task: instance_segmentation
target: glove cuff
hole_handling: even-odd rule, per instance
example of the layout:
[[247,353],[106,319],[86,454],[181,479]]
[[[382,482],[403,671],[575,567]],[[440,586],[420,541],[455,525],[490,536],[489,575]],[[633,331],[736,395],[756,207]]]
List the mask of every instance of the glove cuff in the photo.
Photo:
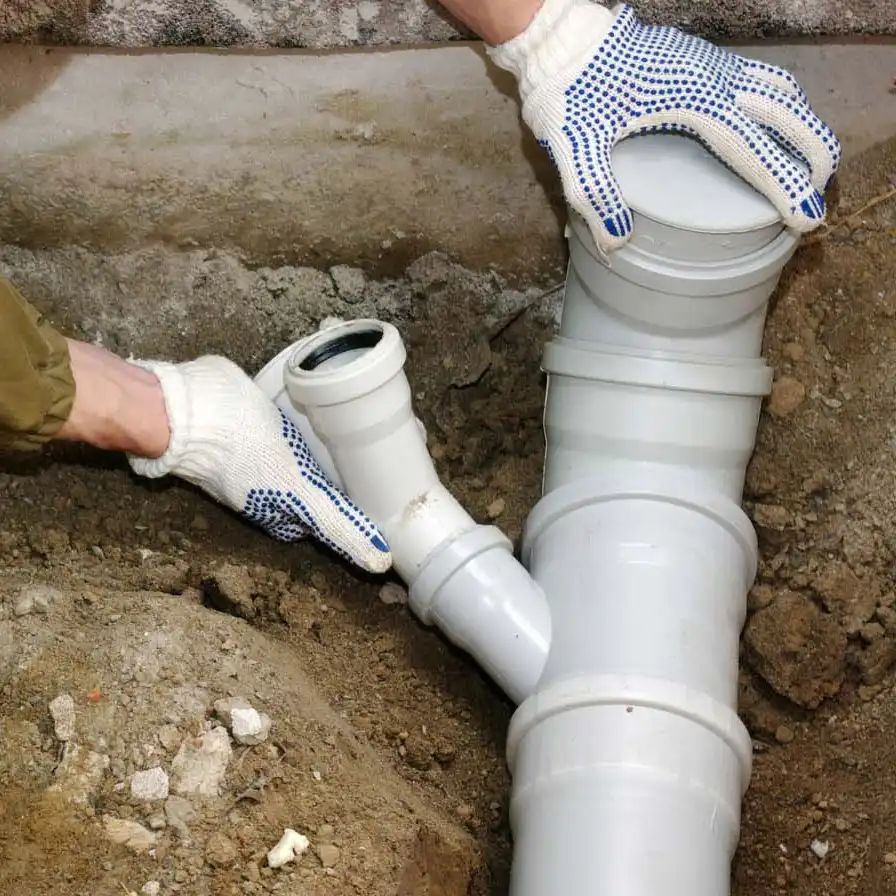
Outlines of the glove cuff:
[[593,53],[612,27],[618,12],[591,0],[544,0],[542,7],[527,28],[516,37],[502,44],[487,48],[488,55],[496,65],[514,74],[518,80],[521,99],[524,103],[530,94],[545,82],[579,61],[589,52]]
[[160,458],[147,459],[129,455],[128,462],[136,474],[149,478],[156,478],[172,474],[202,487],[220,501],[223,497],[215,484],[224,476],[233,433],[239,429],[228,410],[240,406],[238,392],[243,378],[235,364],[222,357],[208,356],[179,365],[158,361],[135,360],[131,362],[150,371],[159,379],[168,415],[171,434],[168,449]]

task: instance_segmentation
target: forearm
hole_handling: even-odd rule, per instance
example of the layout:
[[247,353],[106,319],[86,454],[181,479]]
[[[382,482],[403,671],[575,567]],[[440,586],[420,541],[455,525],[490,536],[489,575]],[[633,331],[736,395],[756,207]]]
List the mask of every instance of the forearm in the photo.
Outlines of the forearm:
[[68,340],[71,367],[76,389],[74,402],[70,415],[58,434],[57,438],[87,443],[102,449],[121,451],[148,458],[157,458],[165,452],[170,436],[168,419],[161,386],[157,378],[147,370],[127,362],[104,349],[74,340]]
[[512,39],[525,30],[532,21],[542,5],[543,0],[442,0],[442,4],[459,20],[491,45],[497,45]]

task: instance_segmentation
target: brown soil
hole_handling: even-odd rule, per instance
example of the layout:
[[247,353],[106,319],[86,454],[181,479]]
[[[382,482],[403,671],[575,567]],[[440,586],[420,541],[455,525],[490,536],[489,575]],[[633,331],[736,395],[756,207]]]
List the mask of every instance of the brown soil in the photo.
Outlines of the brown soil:
[[[380,601],[382,582],[364,579],[309,544],[275,545],[180,483],[137,482],[119,460],[80,450],[56,450],[0,468],[0,784],[0,894],[113,896],[159,880],[161,894],[351,893],[454,896],[504,893],[511,850],[503,744],[511,707],[470,661],[415,621],[406,606]],[[849,217],[893,185],[896,141],[858,158],[842,173],[834,228],[805,245],[791,266],[770,315],[766,352],[779,373],[748,478],[747,508],[758,525],[763,558],[743,642],[742,713],[755,739],[755,766],[734,875],[734,895],[896,893],[896,512],[896,200]],[[444,478],[473,514],[516,536],[540,489],[542,384],[537,360],[550,326],[550,301],[502,311],[482,279],[433,255],[413,267],[406,280],[418,297],[401,315],[418,405]],[[235,747],[219,798],[191,799],[194,816],[185,827],[162,822],[161,804],[135,803],[127,785],[134,770],[170,765],[182,739],[200,734],[216,698],[242,695],[274,720],[271,738],[259,747]],[[62,692],[75,698],[79,744],[110,759],[108,769],[80,806],[47,791],[61,757],[47,705]],[[159,827],[152,854],[110,844],[98,823],[106,814]],[[287,826],[308,835],[313,847],[299,863],[272,874],[262,860]],[[50,586],[49,605],[18,616],[16,606],[38,586]],[[484,334],[478,322],[485,302],[492,322]]]

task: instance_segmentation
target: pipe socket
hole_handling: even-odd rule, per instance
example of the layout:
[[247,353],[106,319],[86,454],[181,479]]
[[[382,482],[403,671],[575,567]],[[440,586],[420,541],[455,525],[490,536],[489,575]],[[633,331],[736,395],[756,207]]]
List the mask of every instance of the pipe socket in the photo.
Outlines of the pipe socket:
[[550,639],[550,619],[544,594],[514,557],[510,540],[495,527],[477,524],[441,482],[426,447],[425,435],[413,413],[410,387],[404,372],[406,350],[395,326],[374,320],[355,320],[315,333],[281,354],[281,376],[289,401],[280,396],[281,408],[305,434],[309,426],[325,452],[319,454],[338,476],[334,478],[383,531],[392,552],[395,570],[409,586],[409,606],[426,625],[437,625],[450,640],[471,654],[512,699],[519,702],[533,691],[545,662]]

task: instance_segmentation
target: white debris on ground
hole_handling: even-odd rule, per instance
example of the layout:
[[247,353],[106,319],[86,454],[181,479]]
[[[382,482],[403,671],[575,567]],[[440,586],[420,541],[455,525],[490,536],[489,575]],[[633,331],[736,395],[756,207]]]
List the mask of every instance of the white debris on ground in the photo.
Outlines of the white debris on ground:
[[237,697],[231,697],[216,701],[214,707],[216,715],[230,731],[235,741],[242,745],[258,745],[265,742],[269,736],[272,725],[272,721],[268,715],[258,711],[245,699]]
[[64,743],[72,740],[75,735],[76,716],[74,699],[68,694],[60,694],[49,705],[49,710],[54,723],[54,732],[57,740]]
[[171,789],[175,794],[211,798],[220,796],[222,782],[232,756],[232,749],[227,731],[219,726],[205,731],[197,737],[185,739],[172,763]]
[[132,797],[143,802],[152,802],[166,800],[169,794],[169,778],[164,769],[158,767],[137,772],[132,776],[130,789]]
[[16,617],[21,617],[36,613],[46,614],[55,600],[59,597],[60,593],[57,589],[44,585],[27,585],[22,588],[14,605],[13,612]]
[[159,896],[161,889],[161,885],[159,881],[151,880],[153,881],[148,881],[141,887],[140,893],[144,896]]
[[310,842],[306,837],[292,829],[286,828],[280,840],[267,854],[267,862],[269,867],[273,869],[280,868],[302,856],[309,848]]
[[110,763],[109,756],[89,750],[69,741],[65,746],[62,759],[56,770],[53,783],[48,787],[51,792],[59,793],[63,798],[76,805],[88,806],[92,804]]
[[123,819],[108,815],[102,817],[103,828],[108,839],[114,843],[122,845],[136,853],[146,853],[157,844],[160,835],[149,830],[139,823],[129,819]]
[[408,602],[408,593],[400,584],[393,582],[388,582],[379,589],[379,600],[386,605],[406,605]]
[[825,859],[830,850],[830,845],[829,841],[823,841],[816,839],[811,842],[810,847],[811,850],[816,857],[821,860]]

